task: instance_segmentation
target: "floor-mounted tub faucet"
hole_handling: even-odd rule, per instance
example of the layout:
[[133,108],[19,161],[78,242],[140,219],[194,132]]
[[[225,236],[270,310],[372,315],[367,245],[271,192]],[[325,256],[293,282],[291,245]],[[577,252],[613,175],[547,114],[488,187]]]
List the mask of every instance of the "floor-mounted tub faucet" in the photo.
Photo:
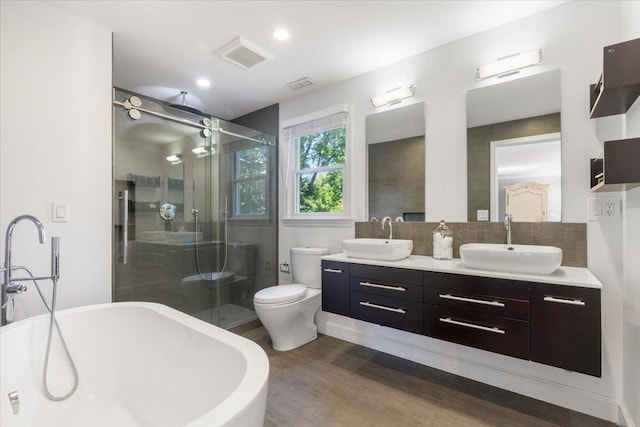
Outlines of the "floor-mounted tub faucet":
[[385,216],[382,220],[381,222],[382,224],[382,230],[384,230],[385,224],[386,223],[388,222],[389,226],[389,235],[388,239],[392,239],[393,238],[392,225],[392,220],[389,216]]
[[25,285],[14,283],[16,281],[23,281],[20,279],[12,279],[12,237],[15,226],[18,222],[25,220],[31,221],[36,226],[38,233],[39,243],[44,245],[46,237],[43,224],[36,218],[30,215],[21,215],[10,222],[7,228],[5,238],[5,261],[3,267],[4,280],[1,286],[1,315],[0,324],[3,325],[7,324],[7,311],[11,295],[20,293],[27,289]]
[[512,244],[511,239],[511,234],[513,217],[510,213],[505,215],[504,223],[506,234],[506,242],[507,246]]

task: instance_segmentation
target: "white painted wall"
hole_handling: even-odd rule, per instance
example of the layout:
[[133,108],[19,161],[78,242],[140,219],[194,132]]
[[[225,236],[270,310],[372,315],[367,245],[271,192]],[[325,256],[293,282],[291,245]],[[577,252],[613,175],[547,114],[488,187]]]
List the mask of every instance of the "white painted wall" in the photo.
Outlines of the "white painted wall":
[[[63,308],[111,301],[111,32],[39,2],[1,1],[0,6],[1,27],[0,46],[1,109],[0,128],[0,227],[3,236],[9,222],[18,215],[28,213],[37,217],[44,223],[47,234],[47,245],[38,245],[35,227],[27,222],[16,225],[13,242],[13,260],[15,264],[28,266],[36,275],[48,274],[50,270],[50,236],[61,236],[61,278],[59,282],[58,307]],[[16,319],[46,312],[35,289],[31,284],[28,292],[16,298]],[[70,203],[70,223],[52,223],[51,205],[53,201]],[[52,286],[47,282],[42,289],[48,293]],[[1,257],[4,261],[4,246]]]
[[[640,196],[640,187],[623,194],[623,283],[623,410],[629,426],[640,426],[640,262]],[[640,38],[640,1],[623,1],[622,6],[622,40],[628,40]],[[624,118],[623,138],[640,138],[640,101],[636,100]]]
[[[338,104],[349,103],[351,124],[351,144],[349,156],[353,217],[357,220],[365,219],[366,195],[366,169],[365,116],[374,112],[369,100],[372,96],[401,85],[416,84],[416,95],[411,102],[426,102],[426,220],[466,221],[466,91],[496,82],[492,80],[479,83],[475,81],[475,67],[515,52],[543,48],[544,64],[522,71],[523,75],[559,68],[561,72],[563,188],[563,221],[568,222],[587,222],[587,199],[592,196],[589,189],[589,159],[602,151],[602,142],[622,129],[621,118],[590,120],[588,86],[597,80],[602,69],[602,47],[620,41],[621,4],[613,1],[569,2],[549,10],[441,47],[330,87],[302,94],[280,104],[281,121]],[[623,397],[622,312],[622,286],[623,224],[619,222],[588,224],[588,266],[604,284],[602,296],[603,377],[596,378],[431,339],[324,313],[318,315],[319,329],[323,332],[521,393],[603,418],[617,421],[619,405]],[[309,227],[280,225],[279,262],[289,260],[288,247],[300,245],[328,247],[332,253],[341,251],[341,240],[354,236],[354,227]],[[281,273],[280,278],[284,283],[291,278]],[[637,239],[629,245],[637,252]],[[281,205],[285,196],[281,188]],[[281,141],[287,137],[281,132]]]

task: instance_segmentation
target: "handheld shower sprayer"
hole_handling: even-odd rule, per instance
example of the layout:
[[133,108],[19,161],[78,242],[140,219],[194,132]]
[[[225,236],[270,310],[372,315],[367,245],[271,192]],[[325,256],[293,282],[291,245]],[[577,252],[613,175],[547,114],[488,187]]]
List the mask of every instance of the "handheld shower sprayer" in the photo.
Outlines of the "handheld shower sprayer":
[[60,237],[51,237],[51,276],[53,280],[58,280],[60,276]]

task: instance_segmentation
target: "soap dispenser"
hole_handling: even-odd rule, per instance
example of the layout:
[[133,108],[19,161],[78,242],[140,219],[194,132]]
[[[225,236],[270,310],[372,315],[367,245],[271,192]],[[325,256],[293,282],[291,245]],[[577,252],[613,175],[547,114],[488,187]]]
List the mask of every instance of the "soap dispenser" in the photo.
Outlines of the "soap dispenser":
[[447,226],[444,220],[441,220],[437,228],[433,232],[433,259],[440,260],[449,260],[453,259],[453,233]]

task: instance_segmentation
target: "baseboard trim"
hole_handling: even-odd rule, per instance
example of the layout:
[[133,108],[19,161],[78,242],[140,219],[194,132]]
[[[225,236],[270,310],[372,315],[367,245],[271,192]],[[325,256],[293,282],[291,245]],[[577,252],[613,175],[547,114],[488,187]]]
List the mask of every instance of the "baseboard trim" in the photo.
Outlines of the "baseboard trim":
[[636,424],[635,424],[631,415],[624,401],[620,403],[620,420],[619,425],[622,427],[636,427]]
[[[402,340],[402,332],[376,325],[366,324],[369,331],[374,330],[379,333],[368,333],[357,327],[359,320],[349,319],[349,325],[330,321],[330,314],[326,321],[318,321],[319,331],[327,335],[370,348],[477,381],[589,415],[616,423],[620,422],[620,413],[625,411],[624,418],[631,420],[627,409],[622,410],[621,402],[607,396],[546,379],[464,358],[459,355],[452,355],[429,348],[426,336],[424,345]],[[393,337],[388,336],[385,330],[392,331]],[[631,423],[628,427],[636,427]]]

